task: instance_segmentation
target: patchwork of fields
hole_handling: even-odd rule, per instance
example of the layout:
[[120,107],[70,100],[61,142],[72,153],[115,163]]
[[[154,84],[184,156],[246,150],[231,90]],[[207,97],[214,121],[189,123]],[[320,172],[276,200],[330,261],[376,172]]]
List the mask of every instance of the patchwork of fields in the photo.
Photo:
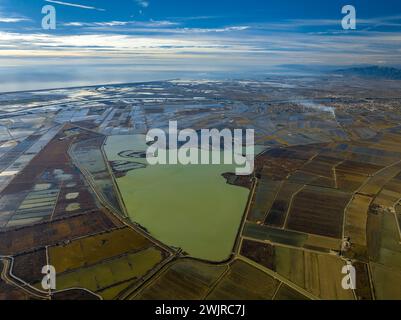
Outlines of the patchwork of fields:
[[[401,93],[399,81],[378,82],[358,79],[346,86],[339,79],[295,79],[283,77],[269,81],[174,81],[21,93],[9,96],[5,94],[0,97],[9,108],[0,115],[0,299],[123,299],[127,300],[162,299],[228,300],[401,299],[401,111],[399,107]],[[178,121],[180,129],[192,128],[196,131],[214,128],[255,129],[256,155],[254,174],[247,176],[235,176],[235,166],[151,167],[147,164],[144,136],[151,128],[166,128],[170,120]],[[51,264],[57,272],[56,290],[43,290],[42,267]],[[342,285],[344,267],[351,265],[356,269],[356,289],[345,290]]]

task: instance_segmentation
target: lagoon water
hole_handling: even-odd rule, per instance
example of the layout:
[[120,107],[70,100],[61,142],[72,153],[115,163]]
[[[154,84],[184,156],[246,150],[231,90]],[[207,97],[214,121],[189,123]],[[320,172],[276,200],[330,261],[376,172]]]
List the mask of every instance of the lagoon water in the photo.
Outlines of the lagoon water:
[[[124,177],[118,178],[117,182],[128,212],[130,219],[145,228],[154,237],[167,245],[180,248],[193,257],[216,262],[223,261],[230,256],[242,218],[248,197],[249,191],[244,188],[227,184],[222,174],[228,172],[234,172],[236,165],[156,165],[131,171]],[[123,151],[146,151],[145,136],[140,135],[132,136],[112,136],[108,138],[104,148],[109,161],[120,160],[147,163],[145,159],[122,158],[117,154]]]

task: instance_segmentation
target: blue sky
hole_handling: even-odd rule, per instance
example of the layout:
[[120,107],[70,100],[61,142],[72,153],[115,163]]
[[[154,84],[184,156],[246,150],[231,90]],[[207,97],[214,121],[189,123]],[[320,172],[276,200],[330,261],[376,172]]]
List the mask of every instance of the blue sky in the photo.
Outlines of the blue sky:
[[[401,66],[401,0],[322,1],[308,0],[214,0],[51,0],[0,0],[0,83],[5,90],[56,86],[155,80],[177,77],[230,77],[260,75],[281,70],[282,66],[306,66],[314,70],[321,67],[366,64]],[[55,6],[57,13],[57,30],[43,30],[41,26],[41,8],[46,4]],[[348,4],[354,5],[357,11],[357,29],[345,31],[341,26],[341,8]]]

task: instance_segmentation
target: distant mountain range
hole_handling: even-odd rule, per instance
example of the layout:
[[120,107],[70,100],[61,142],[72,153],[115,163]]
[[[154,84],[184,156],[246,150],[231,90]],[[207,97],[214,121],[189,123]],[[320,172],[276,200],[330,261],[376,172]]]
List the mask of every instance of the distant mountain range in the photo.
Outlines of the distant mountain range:
[[362,77],[377,78],[397,80],[401,80],[401,69],[389,67],[373,66],[367,67],[359,67],[344,69],[334,71],[335,74],[347,75],[352,76],[358,76]]

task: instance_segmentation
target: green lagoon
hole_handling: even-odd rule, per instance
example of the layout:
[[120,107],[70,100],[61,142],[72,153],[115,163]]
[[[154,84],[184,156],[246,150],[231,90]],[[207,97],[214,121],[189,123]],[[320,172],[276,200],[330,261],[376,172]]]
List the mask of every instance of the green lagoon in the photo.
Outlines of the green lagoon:
[[[145,228],[153,237],[170,246],[180,248],[193,257],[215,262],[225,261],[231,254],[247,201],[249,193],[247,189],[227,184],[222,174],[228,172],[234,172],[235,165],[156,165],[130,171],[125,176],[116,180],[126,206],[130,219]],[[120,160],[138,162],[146,164],[146,159],[136,158],[123,158],[118,155],[121,151],[145,152],[148,147],[145,143],[145,136],[140,135],[132,136],[112,136],[107,139],[104,149],[109,161],[115,161]]]

